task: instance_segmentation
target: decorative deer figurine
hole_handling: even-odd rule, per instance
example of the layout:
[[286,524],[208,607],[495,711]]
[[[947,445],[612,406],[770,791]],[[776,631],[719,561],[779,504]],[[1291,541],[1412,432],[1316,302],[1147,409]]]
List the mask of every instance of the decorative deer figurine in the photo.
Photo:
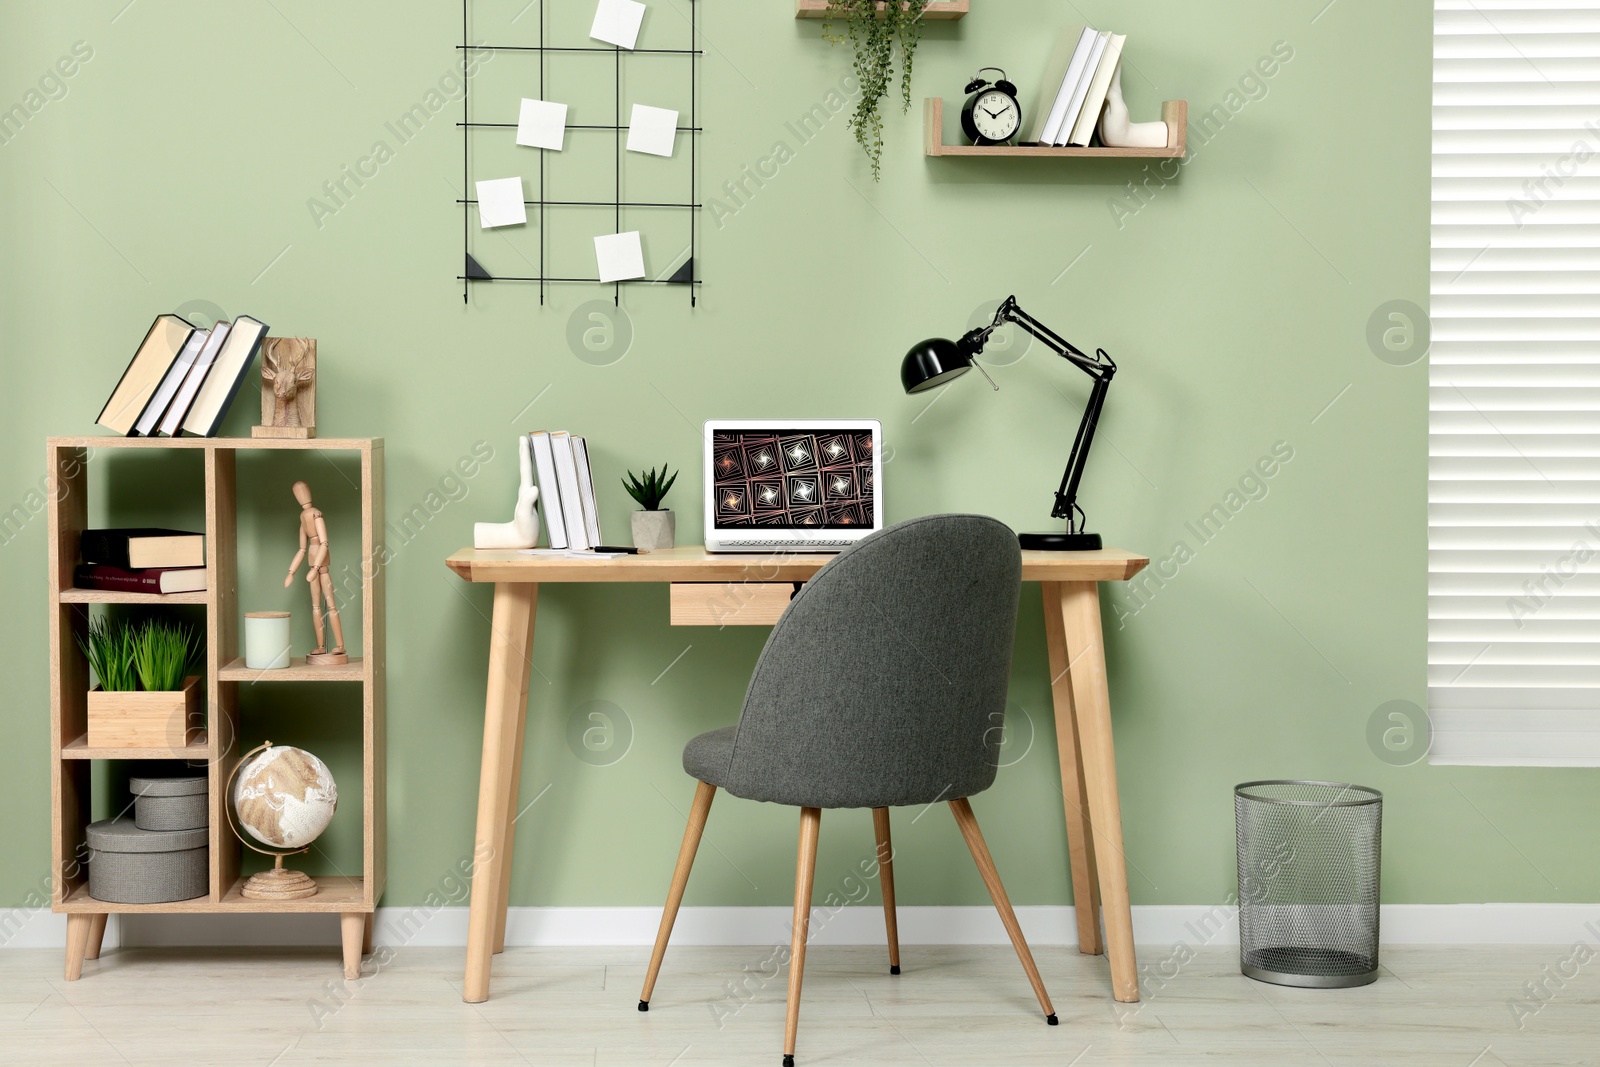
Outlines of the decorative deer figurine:
[[254,428],[253,437],[311,438],[315,436],[315,408],[316,340],[307,338],[267,338],[262,345],[262,425]]

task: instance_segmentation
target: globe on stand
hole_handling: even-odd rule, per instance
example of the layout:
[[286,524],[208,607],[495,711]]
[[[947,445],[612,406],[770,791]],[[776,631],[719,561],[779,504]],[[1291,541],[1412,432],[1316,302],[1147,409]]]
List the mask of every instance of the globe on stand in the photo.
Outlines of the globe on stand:
[[251,876],[240,891],[245,898],[265,900],[291,900],[312,896],[319,890],[314,880],[302,872],[284,869],[283,858],[305,852],[329,825],[337,806],[337,787],[326,765],[314,755],[299,748],[272,745],[270,740],[243,756],[230,775],[226,808],[231,829],[246,847],[275,859],[274,868]]

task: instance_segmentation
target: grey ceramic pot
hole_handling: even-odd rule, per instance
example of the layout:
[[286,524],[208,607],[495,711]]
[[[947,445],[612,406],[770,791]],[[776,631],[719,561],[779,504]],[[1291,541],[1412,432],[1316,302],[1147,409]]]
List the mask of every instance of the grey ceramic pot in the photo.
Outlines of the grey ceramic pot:
[[633,542],[634,546],[643,552],[674,547],[675,540],[675,514],[670,508],[656,511],[634,511],[631,518]]

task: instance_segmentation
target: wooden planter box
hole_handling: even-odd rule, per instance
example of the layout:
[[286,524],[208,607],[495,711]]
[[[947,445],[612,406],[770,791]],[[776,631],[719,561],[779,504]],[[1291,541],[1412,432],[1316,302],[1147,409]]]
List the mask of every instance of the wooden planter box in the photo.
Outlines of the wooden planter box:
[[92,748],[139,748],[168,749],[188,747],[202,730],[199,710],[201,695],[200,676],[188,676],[181,690],[166,692],[106,692],[97,688],[87,693],[87,745]]

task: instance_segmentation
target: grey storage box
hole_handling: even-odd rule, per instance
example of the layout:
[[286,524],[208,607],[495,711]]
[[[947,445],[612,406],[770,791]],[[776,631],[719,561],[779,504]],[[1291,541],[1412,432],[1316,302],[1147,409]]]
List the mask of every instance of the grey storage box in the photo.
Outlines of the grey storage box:
[[204,776],[192,777],[146,778],[135,777],[130,780],[130,787],[135,799],[134,823],[140,830],[161,831],[203,829],[208,826],[207,797],[208,779]]
[[96,900],[119,903],[142,904],[188,900],[208,894],[208,830],[204,828],[176,831],[148,831],[139,829],[132,820],[120,818],[90,823],[86,832],[89,849],[89,895]]

